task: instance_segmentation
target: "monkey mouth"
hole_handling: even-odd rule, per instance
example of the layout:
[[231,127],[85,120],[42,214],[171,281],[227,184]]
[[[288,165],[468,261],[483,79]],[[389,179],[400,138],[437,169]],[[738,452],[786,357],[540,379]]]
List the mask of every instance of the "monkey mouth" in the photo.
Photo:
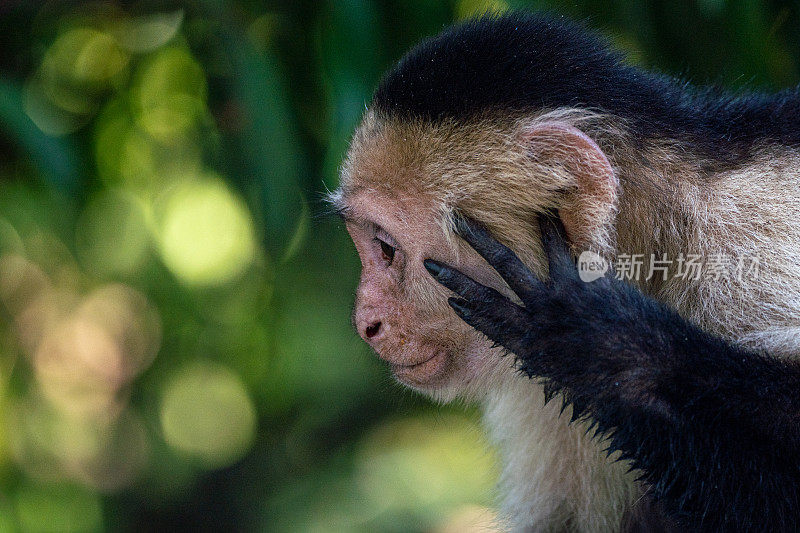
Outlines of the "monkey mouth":
[[445,370],[447,358],[444,352],[440,351],[436,351],[429,357],[419,362],[408,364],[402,364],[390,363],[391,371],[397,379],[408,385],[415,386],[420,386],[428,383],[436,379]]
[[390,366],[393,368],[411,369],[419,367],[425,364],[433,359],[439,355],[440,355],[440,352],[434,352],[431,356],[424,360],[416,363],[405,364],[397,363],[391,363],[390,361]]

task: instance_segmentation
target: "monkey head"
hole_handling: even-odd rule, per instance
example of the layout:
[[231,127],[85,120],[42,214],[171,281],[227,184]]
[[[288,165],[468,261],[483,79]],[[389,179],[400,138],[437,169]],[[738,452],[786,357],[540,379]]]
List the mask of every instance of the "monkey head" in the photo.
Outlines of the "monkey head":
[[[605,154],[613,154],[617,162],[625,158],[626,134],[614,118],[576,104],[589,101],[584,73],[617,67],[614,57],[600,52],[599,44],[587,41],[579,30],[562,35],[545,21],[508,17],[458,26],[417,46],[384,77],[355,135],[343,166],[339,188],[331,198],[345,221],[364,265],[352,320],[361,337],[389,364],[399,381],[443,399],[490,390],[499,373],[512,372],[512,361],[499,357],[488,341],[462,324],[446,304],[446,292],[432,280],[423,267],[424,258],[441,260],[511,297],[511,291],[489,266],[454,234],[453,213],[457,211],[482,223],[539,275],[547,274],[535,222],[539,212],[558,207],[571,244],[580,250],[590,249],[607,255],[614,246],[619,181],[618,171]],[[560,58],[568,51],[585,62],[565,64]],[[527,32],[519,31],[521,23],[531,26]],[[526,69],[516,68],[524,56]],[[475,50],[492,55],[483,59]],[[587,55],[587,46],[598,51]],[[508,80],[498,79],[502,71]]]
[[501,357],[486,338],[463,324],[446,304],[447,291],[433,281],[424,268],[423,259],[431,258],[447,262],[479,281],[513,298],[512,292],[487,263],[455,235],[452,221],[455,210],[481,221],[540,275],[546,272],[534,220],[539,211],[558,205],[564,209],[564,218],[575,239],[600,242],[603,237],[596,213],[591,223],[581,218],[601,206],[610,213],[613,199],[613,172],[596,144],[570,124],[546,116],[537,120],[529,116],[478,117],[469,124],[450,121],[434,122],[399,120],[370,111],[357,131],[343,168],[341,186],[333,196],[334,205],[345,221],[361,260],[362,270],[353,313],[353,323],[360,336],[386,361],[398,381],[445,401],[458,396],[474,397],[492,389],[493,382],[514,369],[511,361]]

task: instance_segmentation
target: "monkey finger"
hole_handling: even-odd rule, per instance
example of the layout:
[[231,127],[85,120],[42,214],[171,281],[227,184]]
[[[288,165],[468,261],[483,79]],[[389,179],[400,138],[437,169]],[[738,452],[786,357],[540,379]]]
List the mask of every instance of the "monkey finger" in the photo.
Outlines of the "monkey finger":
[[456,227],[458,234],[488,262],[498,273],[515,293],[524,301],[543,288],[543,284],[518,257],[511,249],[494,239],[484,226],[473,220],[457,215],[456,220]]
[[539,223],[543,247],[548,260],[550,279],[554,281],[559,278],[578,278],[577,270],[572,257],[569,246],[565,229],[557,211],[553,214],[543,214],[539,215]]
[[423,264],[430,274],[440,283],[462,297],[477,303],[490,305],[511,302],[506,297],[494,289],[485,286],[479,283],[462,273],[448,266],[430,259],[426,259]]

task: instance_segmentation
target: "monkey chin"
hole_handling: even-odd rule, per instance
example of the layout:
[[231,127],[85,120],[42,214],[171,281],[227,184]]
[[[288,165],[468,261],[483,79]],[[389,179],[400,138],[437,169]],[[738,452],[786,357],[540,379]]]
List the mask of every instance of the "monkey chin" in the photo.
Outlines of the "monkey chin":
[[407,386],[425,393],[433,393],[439,388],[446,385],[449,380],[451,363],[451,355],[444,351],[436,351],[427,359],[418,363],[407,365],[390,363],[390,367],[394,376],[398,381]]
[[507,376],[516,373],[515,365],[502,357],[506,352],[490,345],[484,338],[475,338],[474,342],[450,346],[436,349],[431,356],[416,364],[399,364],[388,360],[393,375],[399,383],[440,403],[448,403],[458,399],[469,401],[481,401],[489,391],[496,390],[498,383],[503,383]]

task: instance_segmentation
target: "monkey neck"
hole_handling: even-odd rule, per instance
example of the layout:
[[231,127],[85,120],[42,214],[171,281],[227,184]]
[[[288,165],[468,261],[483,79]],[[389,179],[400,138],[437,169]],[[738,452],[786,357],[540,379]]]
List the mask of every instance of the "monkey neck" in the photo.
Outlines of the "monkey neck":
[[671,254],[700,253],[719,244],[721,237],[712,229],[740,215],[747,215],[751,203],[763,203],[765,194],[781,192],[784,198],[796,198],[795,187],[786,190],[783,184],[795,184],[800,166],[800,150],[775,143],[744,151],[738,151],[722,146],[716,159],[697,151],[686,140],[676,139],[644,140],[635,145],[629,136],[624,136],[621,145],[608,147],[613,155],[612,162],[618,173],[620,188],[616,226],[616,254]]
[[624,462],[616,462],[601,450],[605,447],[592,439],[583,422],[570,423],[570,407],[561,414],[561,402],[557,398],[545,405],[542,387],[533,381],[522,378],[509,367],[501,385],[490,390],[483,402],[484,422],[491,438],[498,447],[502,461],[500,483],[502,513],[513,531],[617,531],[624,513],[641,493]]
[[[651,254],[660,260],[665,253],[668,260],[674,261],[681,255],[702,253],[708,242],[698,243],[695,237],[704,232],[705,218],[699,215],[698,204],[709,196],[708,188],[724,173],[721,169],[718,174],[704,161],[698,162],[689,157],[677,155],[675,149],[655,146],[628,157],[619,158],[615,163],[619,173],[620,187],[614,255],[640,255],[644,263],[643,267],[649,267]],[[657,298],[662,298],[663,278],[654,275],[649,281],[644,273],[639,280],[631,280],[643,291]]]
[[[647,241],[652,247],[661,244],[666,236],[659,233],[666,221],[662,219],[652,219],[653,215],[667,216],[673,219],[676,212],[682,209],[681,191],[695,181],[700,169],[690,161],[676,157],[672,149],[651,145],[637,152],[625,149],[617,154],[613,161],[618,170],[620,185],[618,228],[619,244],[639,244]],[[646,220],[648,224],[640,226],[633,226],[630,224]]]

